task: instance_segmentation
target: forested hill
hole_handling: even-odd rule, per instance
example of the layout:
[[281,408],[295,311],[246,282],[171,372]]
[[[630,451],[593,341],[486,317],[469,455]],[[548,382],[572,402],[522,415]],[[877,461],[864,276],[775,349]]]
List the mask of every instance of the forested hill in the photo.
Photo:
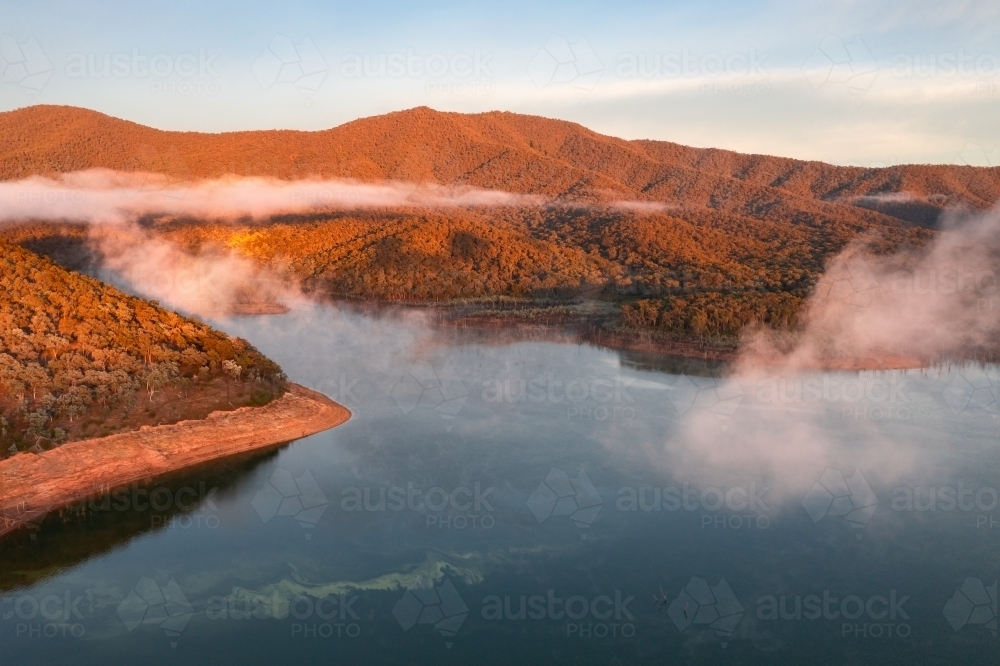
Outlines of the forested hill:
[[0,458],[24,450],[40,451],[66,441],[191,418],[202,418],[212,411],[268,402],[285,389],[281,369],[243,340],[237,339],[85,276],[64,269],[17,246],[0,242],[0,385]]
[[[213,246],[279,268],[312,293],[342,298],[406,301],[489,300],[499,296],[565,302],[582,295],[610,300],[618,307],[617,329],[654,330],[673,337],[734,341],[746,325],[794,326],[802,305],[832,256],[859,238],[881,252],[921,247],[934,237],[939,214],[946,209],[983,210],[1000,199],[1000,169],[945,165],[910,165],[870,169],[689,147],[662,141],[626,140],[600,135],[575,123],[504,112],[473,114],[443,113],[424,107],[363,119],[318,132],[276,130],[213,134],[163,131],[74,107],[37,106],[0,114],[0,180],[99,168],[160,173],[187,180],[231,174],[289,179],[319,177],[464,185],[544,196],[549,202],[542,206],[436,209],[322,210],[252,222],[185,219],[143,220],[146,229],[196,253]],[[5,237],[42,252],[86,235],[45,225],[44,229],[2,230]]]
[[624,199],[677,204],[687,209],[764,219],[794,218],[816,224],[831,220],[872,224],[892,217],[929,225],[945,206],[985,209],[1000,198],[1000,169],[942,165],[906,165],[883,168],[838,167],[824,163],[689,147],[663,141],[628,141],[598,134],[575,123],[506,112],[467,114],[440,112],[424,107],[357,120],[327,130],[312,132],[281,130],[233,132],[216,134],[161,131],[80,108],[61,106],[34,106],[0,114],[0,180],[100,167],[124,171],[148,171],[193,178],[228,174],[269,176],[286,179],[314,176],[466,185],[575,200],[603,201]]

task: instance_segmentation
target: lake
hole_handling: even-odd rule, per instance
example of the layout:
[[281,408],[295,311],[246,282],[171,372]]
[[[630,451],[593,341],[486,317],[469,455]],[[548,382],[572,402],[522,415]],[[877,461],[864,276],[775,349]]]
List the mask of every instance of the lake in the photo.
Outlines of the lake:
[[245,338],[283,366],[292,380],[321,391],[353,410],[349,423],[255,458],[230,461],[118,493],[107,501],[43,520],[3,545],[0,625],[5,663],[174,663],[624,664],[656,663],[827,664],[996,664],[1000,473],[997,369],[972,365],[911,371],[789,374],[735,373],[717,364],[602,349],[553,336],[435,329],[418,311],[363,312],[346,307],[314,306],[278,316],[238,318],[211,323]]

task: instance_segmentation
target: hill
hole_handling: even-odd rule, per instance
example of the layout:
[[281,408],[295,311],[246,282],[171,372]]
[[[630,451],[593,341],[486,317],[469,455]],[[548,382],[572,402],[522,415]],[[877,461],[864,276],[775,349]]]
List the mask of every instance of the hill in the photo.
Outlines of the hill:
[[147,171],[194,178],[236,174],[292,179],[310,176],[450,184],[576,199],[610,200],[618,198],[685,205],[767,218],[792,209],[832,217],[876,221],[889,217],[921,222],[946,206],[988,207],[1000,197],[1000,169],[939,165],[907,165],[870,169],[690,147],[662,141],[629,141],[601,135],[572,122],[502,112],[467,114],[438,112],[424,107],[353,121],[328,130],[313,132],[282,130],[236,132],[215,134],[162,131],[76,107],[36,106],[0,114],[0,180],[100,167],[120,171]]
[[[1000,170],[959,166],[911,165],[869,169],[689,147],[662,141],[628,141],[598,134],[571,122],[500,112],[473,114],[441,113],[424,107],[358,120],[320,132],[277,130],[213,134],[162,131],[73,107],[37,106],[0,114],[0,179],[98,168],[163,173],[175,179],[244,175],[291,179],[311,177],[465,185],[547,197],[549,204],[539,208],[474,208],[450,210],[333,211],[281,216],[263,223],[220,224],[202,220],[151,219],[148,232],[166,235],[194,252],[212,244],[282,269],[311,290],[335,297],[421,301],[504,296],[563,299],[582,294],[609,298],[621,307],[617,328],[654,328],[675,337],[733,337],[747,324],[793,325],[800,305],[831,257],[861,237],[881,252],[924,245],[933,236],[939,214],[946,209],[982,210],[1000,198]],[[34,233],[35,249],[43,250],[40,238],[55,231]]]
[[67,270],[20,247],[0,242],[0,286],[5,296],[0,302],[0,457],[30,449],[36,452],[72,440],[136,429],[141,426],[203,418],[211,412],[267,402],[284,391],[284,377],[279,367],[245,342],[168,311],[153,302],[131,296],[88,277]]

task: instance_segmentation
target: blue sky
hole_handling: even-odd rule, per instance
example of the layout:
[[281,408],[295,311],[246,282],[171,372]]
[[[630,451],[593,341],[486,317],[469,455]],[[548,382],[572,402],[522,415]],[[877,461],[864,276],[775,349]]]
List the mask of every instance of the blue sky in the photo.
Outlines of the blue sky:
[[322,129],[364,116],[423,105],[466,113],[498,109],[574,120],[603,133],[867,166],[919,161],[1000,166],[1000,3],[954,0],[950,2],[848,2],[468,3],[327,3],[299,2],[44,3],[0,2],[1,110],[46,102],[82,106],[164,129],[215,131],[266,128]]

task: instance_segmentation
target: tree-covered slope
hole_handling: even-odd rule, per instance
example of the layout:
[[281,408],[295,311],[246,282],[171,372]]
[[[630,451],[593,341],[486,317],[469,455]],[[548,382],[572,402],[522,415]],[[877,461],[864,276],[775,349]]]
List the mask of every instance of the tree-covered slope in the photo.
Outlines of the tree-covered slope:
[[243,340],[232,338],[206,325],[165,310],[156,303],[131,296],[91,278],[67,270],[20,247],[0,241],[0,431],[0,453],[6,456],[19,450],[44,449],[69,440],[187,418],[201,418],[216,409],[229,409],[248,404],[264,404],[284,390],[284,377],[280,368]]

